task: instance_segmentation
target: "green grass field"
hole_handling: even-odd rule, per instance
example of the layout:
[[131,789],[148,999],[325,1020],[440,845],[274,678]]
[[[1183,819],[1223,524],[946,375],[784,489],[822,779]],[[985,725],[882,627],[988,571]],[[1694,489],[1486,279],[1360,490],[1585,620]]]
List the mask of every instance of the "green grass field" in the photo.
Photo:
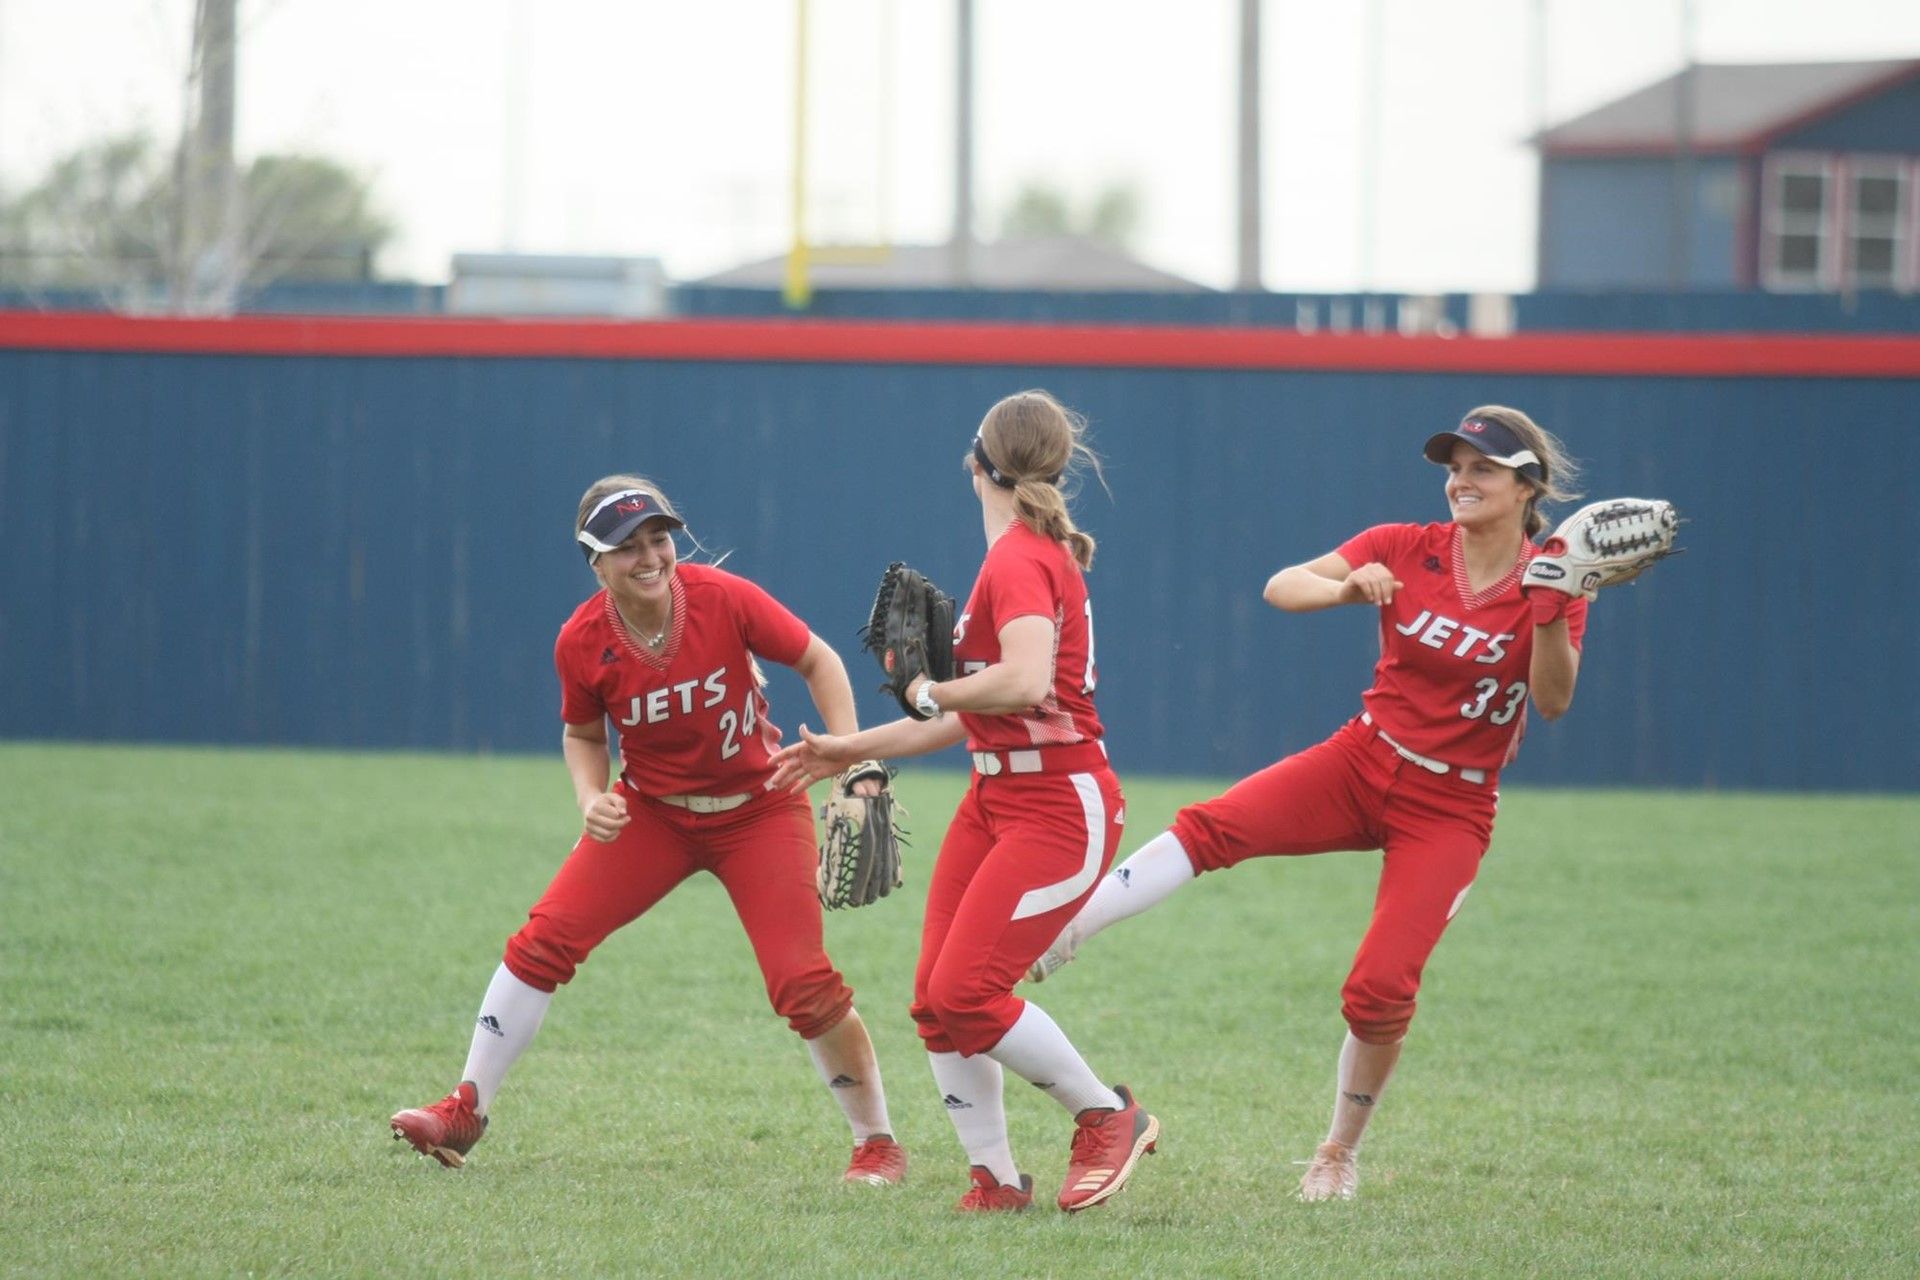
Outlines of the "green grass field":
[[[962,777],[910,768],[899,785],[916,819],[907,890],[869,910],[829,917],[829,944],[874,1031],[912,1171],[901,1189],[842,1188],[846,1131],[797,1042],[766,1008],[750,952],[716,883],[698,879],[607,944],[562,995],[495,1107],[493,1130],[462,1172],[445,1171],[388,1138],[386,1116],[450,1088],[499,949],[574,837],[568,785],[558,760],[0,745],[0,973],[0,1274],[92,1275],[1245,1276],[1900,1276],[1920,1275],[1920,990],[1920,799],[1509,790],[1495,845],[1469,904],[1432,962],[1407,1052],[1370,1135],[1356,1202],[1302,1206],[1290,1192],[1328,1117],[1341,979],[1370,907],[1374,855],[1264,861],[1198,881],[1156,912],[1116,927],[1038,995],[1101,1072],[1133,1084],[1163,1122],[1163,1146],[1113,1204],[1078,1216],[958,1217],[965,1165],[905,1015],[926,869]],[[1008,1097],[1016,1153],[1049,1204],[1064,1169],[1069,1124],[1049,1100],[1016,1086]],[[1129,849],[1215,782],[1133,780]]]

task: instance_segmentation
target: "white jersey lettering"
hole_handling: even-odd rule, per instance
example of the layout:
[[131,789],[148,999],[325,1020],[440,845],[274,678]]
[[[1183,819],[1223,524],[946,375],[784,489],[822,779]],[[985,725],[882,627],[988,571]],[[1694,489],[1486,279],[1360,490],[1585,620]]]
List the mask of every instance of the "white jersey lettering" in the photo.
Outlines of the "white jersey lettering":
[[[1418,643],[1437,650],[1450,650],[1451,656],[1470,659],[1476,663],[1490,665],[1499,663],[1507,654],[1507,646],[1517,637],[1511,633],[1492,634],[1427,608],[1409,623],[1393,625],[1393,629],[1402,635],[1416,638]],[[1457,633],[1459,637],[1457,643],[1449,643]]]
[[690,714],[695,708],[695,689],[705,689],[708,696],[700,703],[701,709],[711,707],[725,700],[728,691],[724,680],[727,668],[723,666],[703,677],[684,681],[630,697],[627,716],[617,719],[621,726],[632,727],[642,724],[659,724],[674,714]]

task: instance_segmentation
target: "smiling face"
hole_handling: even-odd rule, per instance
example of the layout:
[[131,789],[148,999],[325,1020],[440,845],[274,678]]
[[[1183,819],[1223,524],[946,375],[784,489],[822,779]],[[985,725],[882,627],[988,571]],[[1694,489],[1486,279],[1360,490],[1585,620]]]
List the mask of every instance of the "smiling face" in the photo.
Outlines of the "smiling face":
[[670,597],[670,584],[678,558],[670,524],[664,519],[650,519],[615,549],[598,554],[592,565],[595,575],[619,605],[636,605],[648,610],[666,608]]
[[1521,525],[1535,489],[1515,470],[1492,460],[1464,441],[1454,444],[1448,465],[1445,492],[1453,520],[1464,527],[1491,529],[1506,521]]

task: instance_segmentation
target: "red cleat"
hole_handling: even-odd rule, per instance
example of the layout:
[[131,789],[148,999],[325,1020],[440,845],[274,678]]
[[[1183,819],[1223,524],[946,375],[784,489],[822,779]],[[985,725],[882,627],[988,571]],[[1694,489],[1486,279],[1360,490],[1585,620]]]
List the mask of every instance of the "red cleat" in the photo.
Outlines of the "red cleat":
[[1155,1151],[1159,1129],[1157,1120],[1138,1105],[1125,1085],[1114,1087],[1123,1105],[1120,1109],[1090,1108],[1078,1113],[1066,1179],[1058,1198],[1059,1208],[1074,1213],[1105,1201],[1124,1187],[1142,1155]]
[[884,1186],[897,1185],[903,1180],[908,1161],[907,1152],[889,1135],[875,1135],[854,1147],[850,1163],[843,1178],[845,1182]]
[[986,1167],[970,1166],[971,1188],[954,1207],[959,1212],[1020,1212],[1032,1207],[1032,1179],[1030,1175],[1021,1175],[1019,1187],[999,1183]]
[[391,1118],[390,1125],[395,1139],[408,1141],[416,1151],[432,1157],[448,1168],[462,1168],[465,1156],[486,1132],[487,1118],[476,1113],[477,1091],[472,1083],[463,1081],[454,1092],[438,1102],[426,1107],[401,1111]]

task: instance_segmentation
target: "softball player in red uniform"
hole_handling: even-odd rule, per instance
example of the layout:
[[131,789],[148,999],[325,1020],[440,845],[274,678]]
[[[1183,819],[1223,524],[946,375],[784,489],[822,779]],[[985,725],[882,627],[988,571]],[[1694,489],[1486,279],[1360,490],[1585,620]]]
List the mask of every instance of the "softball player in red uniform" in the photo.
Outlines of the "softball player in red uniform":
[[1529,539],[1546,527],[1538,503],[1568,498],[1574,467],[1557,440],[1516,409],[1486,405],[1426,443],[1424,456],[1447,467],[1448,523],[1379,525],[1359,533],[1331,553],[1276,573],[1264,589],[1267,603],[1293,613],[1355,603],[1379,609],[1381,654],[1360,714],[1327,740],[1246,778],[1222,795],[1180,811],[1172,827],[1119,866],[1028,974],[1038,982],[1057,970],[1094,934],[1161,901],[1196,875],[1262,856],[1379,849],[1385,854],[1373,915],[1342,992],[1348,1030],[1340,1055],[1332,1126],[1301,1181],[1303,1199],[1350,1198],[1357,1187],[1356,1147],[1401,1051],[1425,962],[1465,898],[1492,835],[1499,770],[1515,756],[1524,730],[1528,699],[1549,720],[1562,715],[1572,703],[1587,602],[1555,590],[1521,591],[1522,570],[1538,550]]
[[[638,918],[688,876],[707,870],[723,883],[750,939],[773,1007],[806,1042],[817,1069],[853,1130],[855,1148],[845,1180],[888,1185],[903,1177],[907,1154],[892,1138],[879,1069],[850,990],[824,952],[812,817],[804,798],[770,785],[779,731],[771,724],[756,655],[791,667],[803,677],[825,724],[847,734],[858,727],[846,668],[831,648],[763,589],[718,567],[678,563],[673,531],[685,525],[660,489],[642,476],[614,475],[596,482],[581,499],[576,536],[603,588],[579,607],[560,631],[554,654],[562,688],[563,754],[584,818],[584,833],[520,931],[514,935],[485,995],[460,1085],[447,1099],[391,1117],[395,1136],[454,1168],[485,1132],[492,1099],[508,1069],[534,1037],[554,993],[609,933]],[[617,724],[623,772],[610,788],[607,719]]]
[[1031,390],[1004,399],[985,416],[967,460],[990,548],[955,629],[955,679],[921,682],[912,691],[924,719],[905,719],[849,737],[810,734],[776,754],[776,780],[801,785],[861,757],[923,754],[967,740],[976,772],[943,840],[929,889],[912,1009],[937,1085],[971,1163],[971,1188],[956,1206],[963,1211],[1023,1210],[1032,1202],[1032,1178],[1019,1174],[1010,1149],[1003,1102],[1003,1066],[1042,1089],[1074,1115],[1076,1128],[1059,1207],[1073,1212],[1102,1202],[1121,1189],[1158,1136],[1158,1125],[1125,1088],[1102,1083],[1044,1010],[1014,995],[1013,986],[1085,901],[1116,853],[1124,822],[1122,789],[1107,760],[1093,700],[1095,674],[1091,608],[1082,573],[1093,560],[1094,539],[1075,528],[1058,483],[1076,457],[1087,457],[1082,422],[1046,393]]

